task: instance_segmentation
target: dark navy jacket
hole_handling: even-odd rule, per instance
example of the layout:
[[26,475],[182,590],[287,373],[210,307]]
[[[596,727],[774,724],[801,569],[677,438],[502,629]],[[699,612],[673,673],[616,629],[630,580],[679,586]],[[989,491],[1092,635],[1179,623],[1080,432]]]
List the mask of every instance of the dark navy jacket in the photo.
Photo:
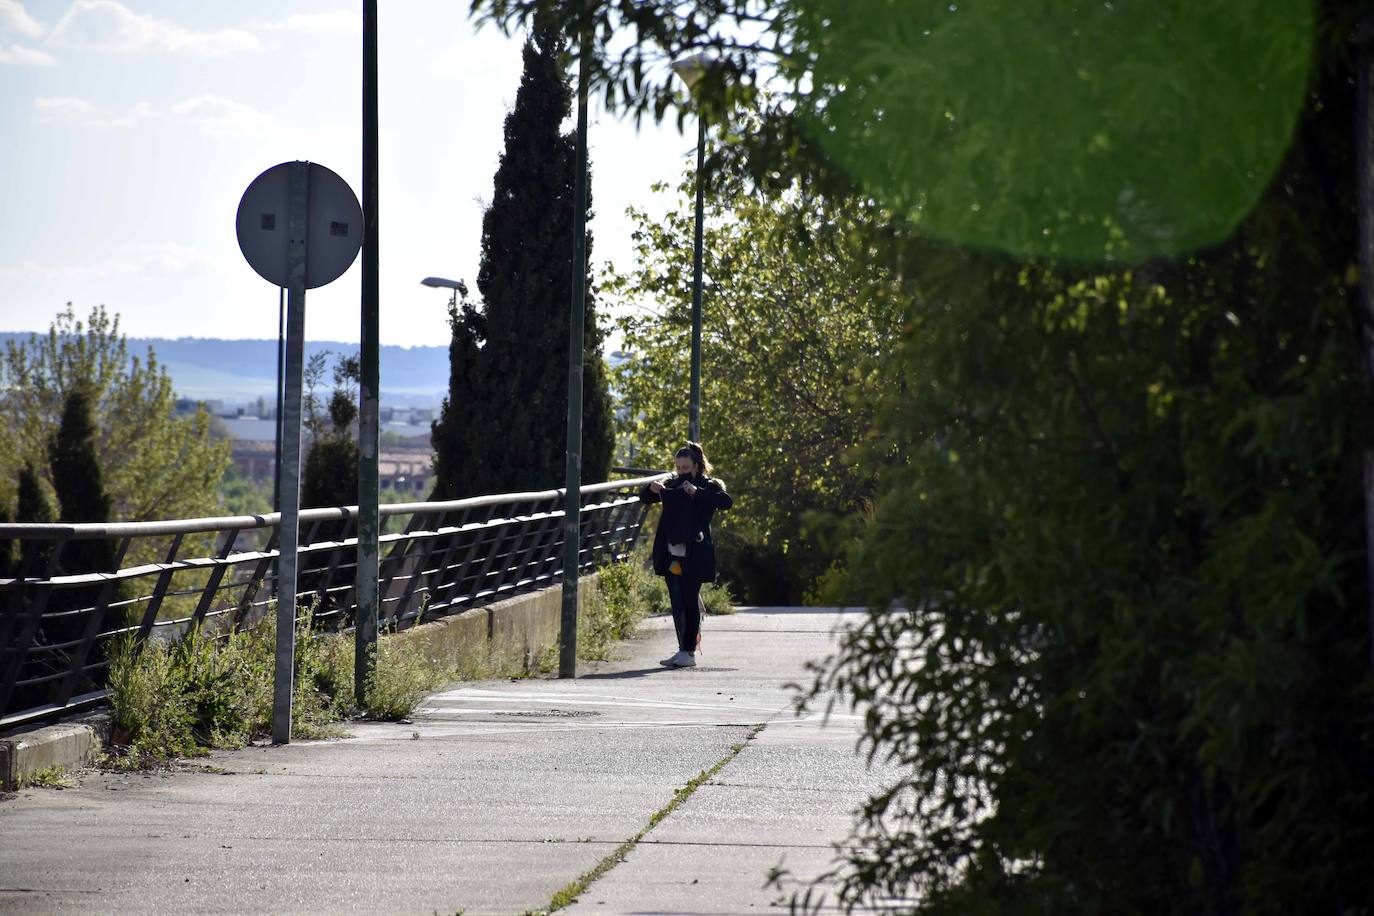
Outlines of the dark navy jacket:
[[668,543],[686,542],[688,546],[684,572],[700,582],[712,582],[716,577],[716,558],[710,524],[715,511],[732,508],[733,500],[718,481],[697,474],[692,480],[697,489],[695,496],[689,496],[681,487],[684,478],[672,477],[659,494],[655,494],[646,486],[640,490],[640,500],[646,503],[662,502],[663,510],[655,535],[652,553],[653,567],[656,574],[666,576],[673,557],[668,552]]

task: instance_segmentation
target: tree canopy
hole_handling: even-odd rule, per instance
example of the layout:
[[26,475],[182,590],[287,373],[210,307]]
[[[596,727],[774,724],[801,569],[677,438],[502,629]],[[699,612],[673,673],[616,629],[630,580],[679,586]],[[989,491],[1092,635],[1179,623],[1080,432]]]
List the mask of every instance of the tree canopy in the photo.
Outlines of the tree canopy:
[[203,409],[178,416],[172,381],[150,347],[144,357],[130,355],[116,316],[97,306],[83,322],[69,306],[59,314],[46,335],[34,335],[24,342],[8,342],[0,370],[0,422],[9,434],[0,438],[0,504],[13,502],[18,471],[28,462],[50,483],[47,447],[59,426],[65,403],[74,390],[85,387],[93,409],[96,452],[111,505],[110,518],[122,520],[189,518],[214,514],[217,503],[215,489],[230,461],[228,444],[212,439],[209,416]]
[[[894,279],[859,230],[884,218],[878,209],[853,200],[833,202],[792,193],[751,193],[735,182],[711,192],[704,248],[707,285],[703,299],[703,441],[722,478],[749,497],[718,523],[722,573],[751,604],[800,604],[838,557],[847,532],[873,495],[876,473],[855,450],[871,433],[879,391],[891,384],[880,359],[899,334],[901,311]],[[622,453],[633,447],[636,466],[668,467],[687,425],[690,318],[687,295],[692,271],[693,214],[690,182],[683,183],[669,212],[661,219],[633,210],[635,258],[632,270],[605,278],[606,297],[625,314],[618,323],[627,357],[616,372]]]

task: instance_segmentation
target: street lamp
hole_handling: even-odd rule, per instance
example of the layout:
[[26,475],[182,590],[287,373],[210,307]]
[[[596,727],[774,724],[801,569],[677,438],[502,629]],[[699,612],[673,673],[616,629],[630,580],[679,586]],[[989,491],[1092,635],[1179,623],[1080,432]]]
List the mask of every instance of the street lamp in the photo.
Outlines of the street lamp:
[[[700,442],[702,294],[703,222],[704,201],[703,184],[704,156],[706,137],[706,120],[698,108],[698,128],[693,275],[691,365],[689,407],[689,441]],[[702,52],[674,62],[671,67],[691,92],[714,63],[714,59]]]
[[452,290],[452,294],[450,302],[450,308],[456,308],[458,291],[462,285],[461,281],[455,281],[440,277],[425,277],[421,282],[423,286],[434,288],[446,288]]

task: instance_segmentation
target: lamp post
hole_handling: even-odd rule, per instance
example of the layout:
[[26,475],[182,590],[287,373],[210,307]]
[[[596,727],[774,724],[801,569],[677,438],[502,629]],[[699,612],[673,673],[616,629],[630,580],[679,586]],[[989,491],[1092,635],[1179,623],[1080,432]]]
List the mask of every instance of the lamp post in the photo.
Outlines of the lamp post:
[[363,240],[360,309],[358,448],[358,509],[355,576],[355,701],[362,707],[367,685],[375,667],[380,606],[379,597],[379,434],[380,391],[379,186],[378,0],[364,0],[362,14],[362,159],[364,236]]
[[578,612],[581,529],[581,486],[583,419],[584,334],[587,268],[586,229],[585,225],[588,191],[587,147],[589,82],[591,76],[592,26],[583,19],[579,24],[579,38],[574,198],[573,203],[572,276],[569,319],[568,382],[562,564],[562,595],[559,644],[559,678],[576,677],[576,643]]
[[423,286],[434,288],[443,288],[450,289],[452,293],[449,304],[451,309],[456,308],[458,290],[462,285],[460,281],[455,281],[440,277],[431,276],[424,278],[421,282]]
[[[702,301],[703,222],[704,200],[703,178],[706,131],[706,120],[698,109],[698,126],[697,161],[695,180],[695,222],[693,270],[691,359],[689,407],[689,441],[700,442]],[[700,53],[675,61],[671,67],[692,92],[714,60],[708,55]]]

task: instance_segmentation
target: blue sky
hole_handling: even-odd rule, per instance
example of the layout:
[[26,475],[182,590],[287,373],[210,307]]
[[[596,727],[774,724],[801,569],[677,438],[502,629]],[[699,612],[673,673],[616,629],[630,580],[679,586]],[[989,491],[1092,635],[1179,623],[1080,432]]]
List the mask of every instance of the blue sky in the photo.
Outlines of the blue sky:
[[[263,168],[290,159],[318,160],[360,189],[360,3],[337,0],[194,2],[163,0],[0,0],[0,330],[42,330],[67,300],[81,313],[101,302],[120,314],[130,336],[275,337],[278,293],[243,262],[233,232],[234,211],[244,188]],[[463,0],[393,0],[380,4],[381,214],[382,341],[399,345],[445,344],[447,292],[419,286],[427,274],[475,280],[482,210],[501,148],[501,125],[520,76],[520,41],[470,24]],[[662,210],[649,189],[654,181],[676,179],[688,166],[695,137],[679,134],[675,121],[640,129],[594,109],[590,137],[596,217],[594,263],[622,262],[632,254],[624,209],[631,204]],[[357,264],[339,280],[308,296],[307,335],[310,339],[357,340],[359,281]]]

